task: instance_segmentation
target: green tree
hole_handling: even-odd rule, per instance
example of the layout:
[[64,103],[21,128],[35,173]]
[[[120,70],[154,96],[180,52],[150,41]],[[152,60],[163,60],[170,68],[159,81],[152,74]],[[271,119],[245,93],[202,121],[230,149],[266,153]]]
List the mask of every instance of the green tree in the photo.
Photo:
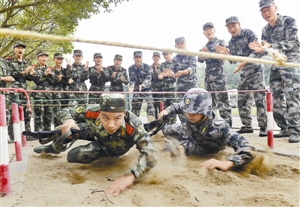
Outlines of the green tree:
[[[0,28],[7,28],[19,30],[23,30],[56,35],[68,36],[73,35],[80,20],[88,19],[93,15],[103,12],[112,12],[111,6],[120,4],[124,1],[129,1],[127,0],[0,0]],[[73,50],[73,46],[72,42],[56,42],[30,39],[19,39],[26,44],[26,59],[31,60],[36,60],[36,51],[41,49],[46,50],[52,56],[56,52],[69,53]],[[11,37],[0,37],[0,57],[4,57],[12,55],[12,46],[18,39]]]

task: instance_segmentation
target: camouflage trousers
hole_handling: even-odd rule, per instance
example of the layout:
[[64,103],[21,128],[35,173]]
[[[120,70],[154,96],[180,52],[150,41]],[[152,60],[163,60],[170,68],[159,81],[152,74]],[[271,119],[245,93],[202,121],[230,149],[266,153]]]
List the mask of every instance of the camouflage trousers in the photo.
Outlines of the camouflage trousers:
[[[71,103],[72,105],[75,101],[77,104],[84,105],[87,103],[88,95],[87,93],[69,93],[67,97],[68,97],[70,105]],[[72,91],[81,91],[79,92],[87,91],[87,88],[85,83],[73,83],[72,85],[67,88],[67,90]]]
[[147,109],[146,109],[148,120],[149,122],[153,120],[155,117],[155,113],[153,101],[152,94],[149,93],[145,94],[135,94],[134,92],[132,102],[131,101],[132,106],[131,109],[134,114],[139,118],[141,107],[144,99],[147,103]]
[[[162,94],[162,100],[164,104],[164,109],[176,102],[175,88],[174,90],[168,91],[165,92],[175,92],[173,93],[163,94],[163,91]],[[170,122],[169,123],[171,124],[176,123],[177,119],[177,116],[175,115],[170,118]]]
[[153,99],[153,103],[155,115],[155,119],[159,118],[158,117],[158,113],[159,114],[161,110],[160,111],[160,107],[162,99],[162,95],[160,94],[152,94]]
[[[100,100],[101,93],[93,94],[94,93],[89,93],[89,99],[88,103],[91,104],[99,104],[99,100]],[[100,92],[98,91],[103,91],[105,90],[105,86],[100,87],[92,85],[91,84],[89,91],[95,91]]]
[[274,119],[277,125],[283,130],[288,129],[290,133],[296,135],[300,136],[300,95],[299,97],[300,89],[300,68],[294,68],[278,67],[272,66],[270,73],[270,87],[272,92],[273,98],[273,112]]
[[52,101],[50,95],[52,94],[45,94],[37,93],[35,94],[34,95],[34,131],[49,130],[51,130],[51,124],[53,115],[52,106],[48,106],[52,104]]
[[[265,91],[260,91],[262,92],[238,92],[238,109],[241,121],[244,126],[251,126],[252,124],[251,112],[253,100],[252,102],[252,96],[253,94],[254,98],[257,110],[257,118],[258,124],[260,128],[266,128],[267,126],[266,102],[266,95]],[[265,85],[263,72],[256,72],[256,73],[249,75],[245,76],[241,75],[244,73],[241,73],[239,83],[238,90],[265,90]]]
[[[225,93],[219,93],[213,92],[215,93],[211,93],[213,108],[214,110],[218,109],[221,117],[231,126],[232,126],[231,106],[229,102],[229,97],[227,92]],[[206,79],[205,82],[205,89],[208,91],[227,91],[227,87],[226,82],[225,80],[219,79],[216,80],[211,82]]]
[[[60,121],[57,118],[57,112],[63,108],[65,107],[69,107],[67,105],[68,103],[67,98],[67,94],[65,93],[53,93],[52,97],[53,97],[52,101],[53,105],[52,107],[53,115],[53,122],[55,127],[60,125]],[[57,90],[59,90],[58,88]]]

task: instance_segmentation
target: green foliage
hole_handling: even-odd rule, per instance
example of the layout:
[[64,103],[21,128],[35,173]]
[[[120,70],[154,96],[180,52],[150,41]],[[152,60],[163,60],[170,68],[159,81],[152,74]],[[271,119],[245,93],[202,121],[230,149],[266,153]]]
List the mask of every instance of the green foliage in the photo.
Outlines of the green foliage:
[[[7,0],[0,0],[0,28],[7,28],[21,30],[32,31],[42,33],[66,36],[73,35],[80,20],[88,19],[93,15],[103,12],[112,12],[111,6],[120,4],[124,1],[129,1],[127,0]],[[54,52],[71,53],[73,46],[72,42],[57,42],[29,39],[21,39],[26,45],[26,59],[31,60],[36,60],[36,52],[39,50],[46,50],[50,55],[49,60],[52,59]],[[0,57],[5,57],[13,54],[12,47],[13,45],[18,39],[11,37],[0,37]]]

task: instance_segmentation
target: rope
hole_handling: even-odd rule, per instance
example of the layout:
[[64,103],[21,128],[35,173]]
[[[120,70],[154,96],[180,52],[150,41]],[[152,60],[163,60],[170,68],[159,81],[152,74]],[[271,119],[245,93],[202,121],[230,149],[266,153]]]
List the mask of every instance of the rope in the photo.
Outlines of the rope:
[[95,44],[114,46],[129,48],[143,49],[157,51],[162,51],[175,53],[183,55],[193,56],[197,56],[201,55],[202,57],[209,58],[225,60],[228,60],[236,62],[242,62],[257,63],[266,64],[289,67],[300,68],[300,63],[287,63],[280,58],[278,61],[267,60],[265,59],[252,58],[236,56],[220,54],[215,53],[199,52],[187,51],[189,50],[176,49],[164,48],[148,46],[115,42],[96,40],[92,40],[82,39],[75,37],[70,37],[55,35],[43,34],[35,32],[30,31],[16,30],[1,28],[0,31],[0,36],[9,36],[21,38],[37,39],[42,40],[46,40],[60,42],[64,42],[68,41],[75,42]]

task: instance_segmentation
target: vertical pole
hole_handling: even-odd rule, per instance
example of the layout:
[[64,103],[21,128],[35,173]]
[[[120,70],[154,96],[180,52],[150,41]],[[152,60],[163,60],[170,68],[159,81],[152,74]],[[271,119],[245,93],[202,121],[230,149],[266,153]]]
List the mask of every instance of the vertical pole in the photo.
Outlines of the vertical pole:
[[268,140],[268,145],[272,150],[274,147],[273,129],[274,128],[273,113],[273,107],[272,94],[268,88],[266,97],[267,107],[267,122]]
[[22,147],[26,147],[27,143],[26,140],[26,136],[21,134],[23,133],[21,132],[25,131],[25,127],[24,116],[24,108],[21,106],[19,106],[19,110],[20,126],[21,137],[22,143]]
[[12,103],[12,115],[13,129],[14,135],[15,145],[16,161],[21,161],[22,159],[21,139],[20,124],[19,117],[19,113],[18,104],[16,103]]
[[11,193],[10,179],[9,164],[8,141],[8,137],[6,121],[6,116],[5,99],[5,95],[1,94],[0,95],[0,192],[1,196],[3,196]]
[[160,104],[160,112],[164,110],[164,102],[161,101]]

